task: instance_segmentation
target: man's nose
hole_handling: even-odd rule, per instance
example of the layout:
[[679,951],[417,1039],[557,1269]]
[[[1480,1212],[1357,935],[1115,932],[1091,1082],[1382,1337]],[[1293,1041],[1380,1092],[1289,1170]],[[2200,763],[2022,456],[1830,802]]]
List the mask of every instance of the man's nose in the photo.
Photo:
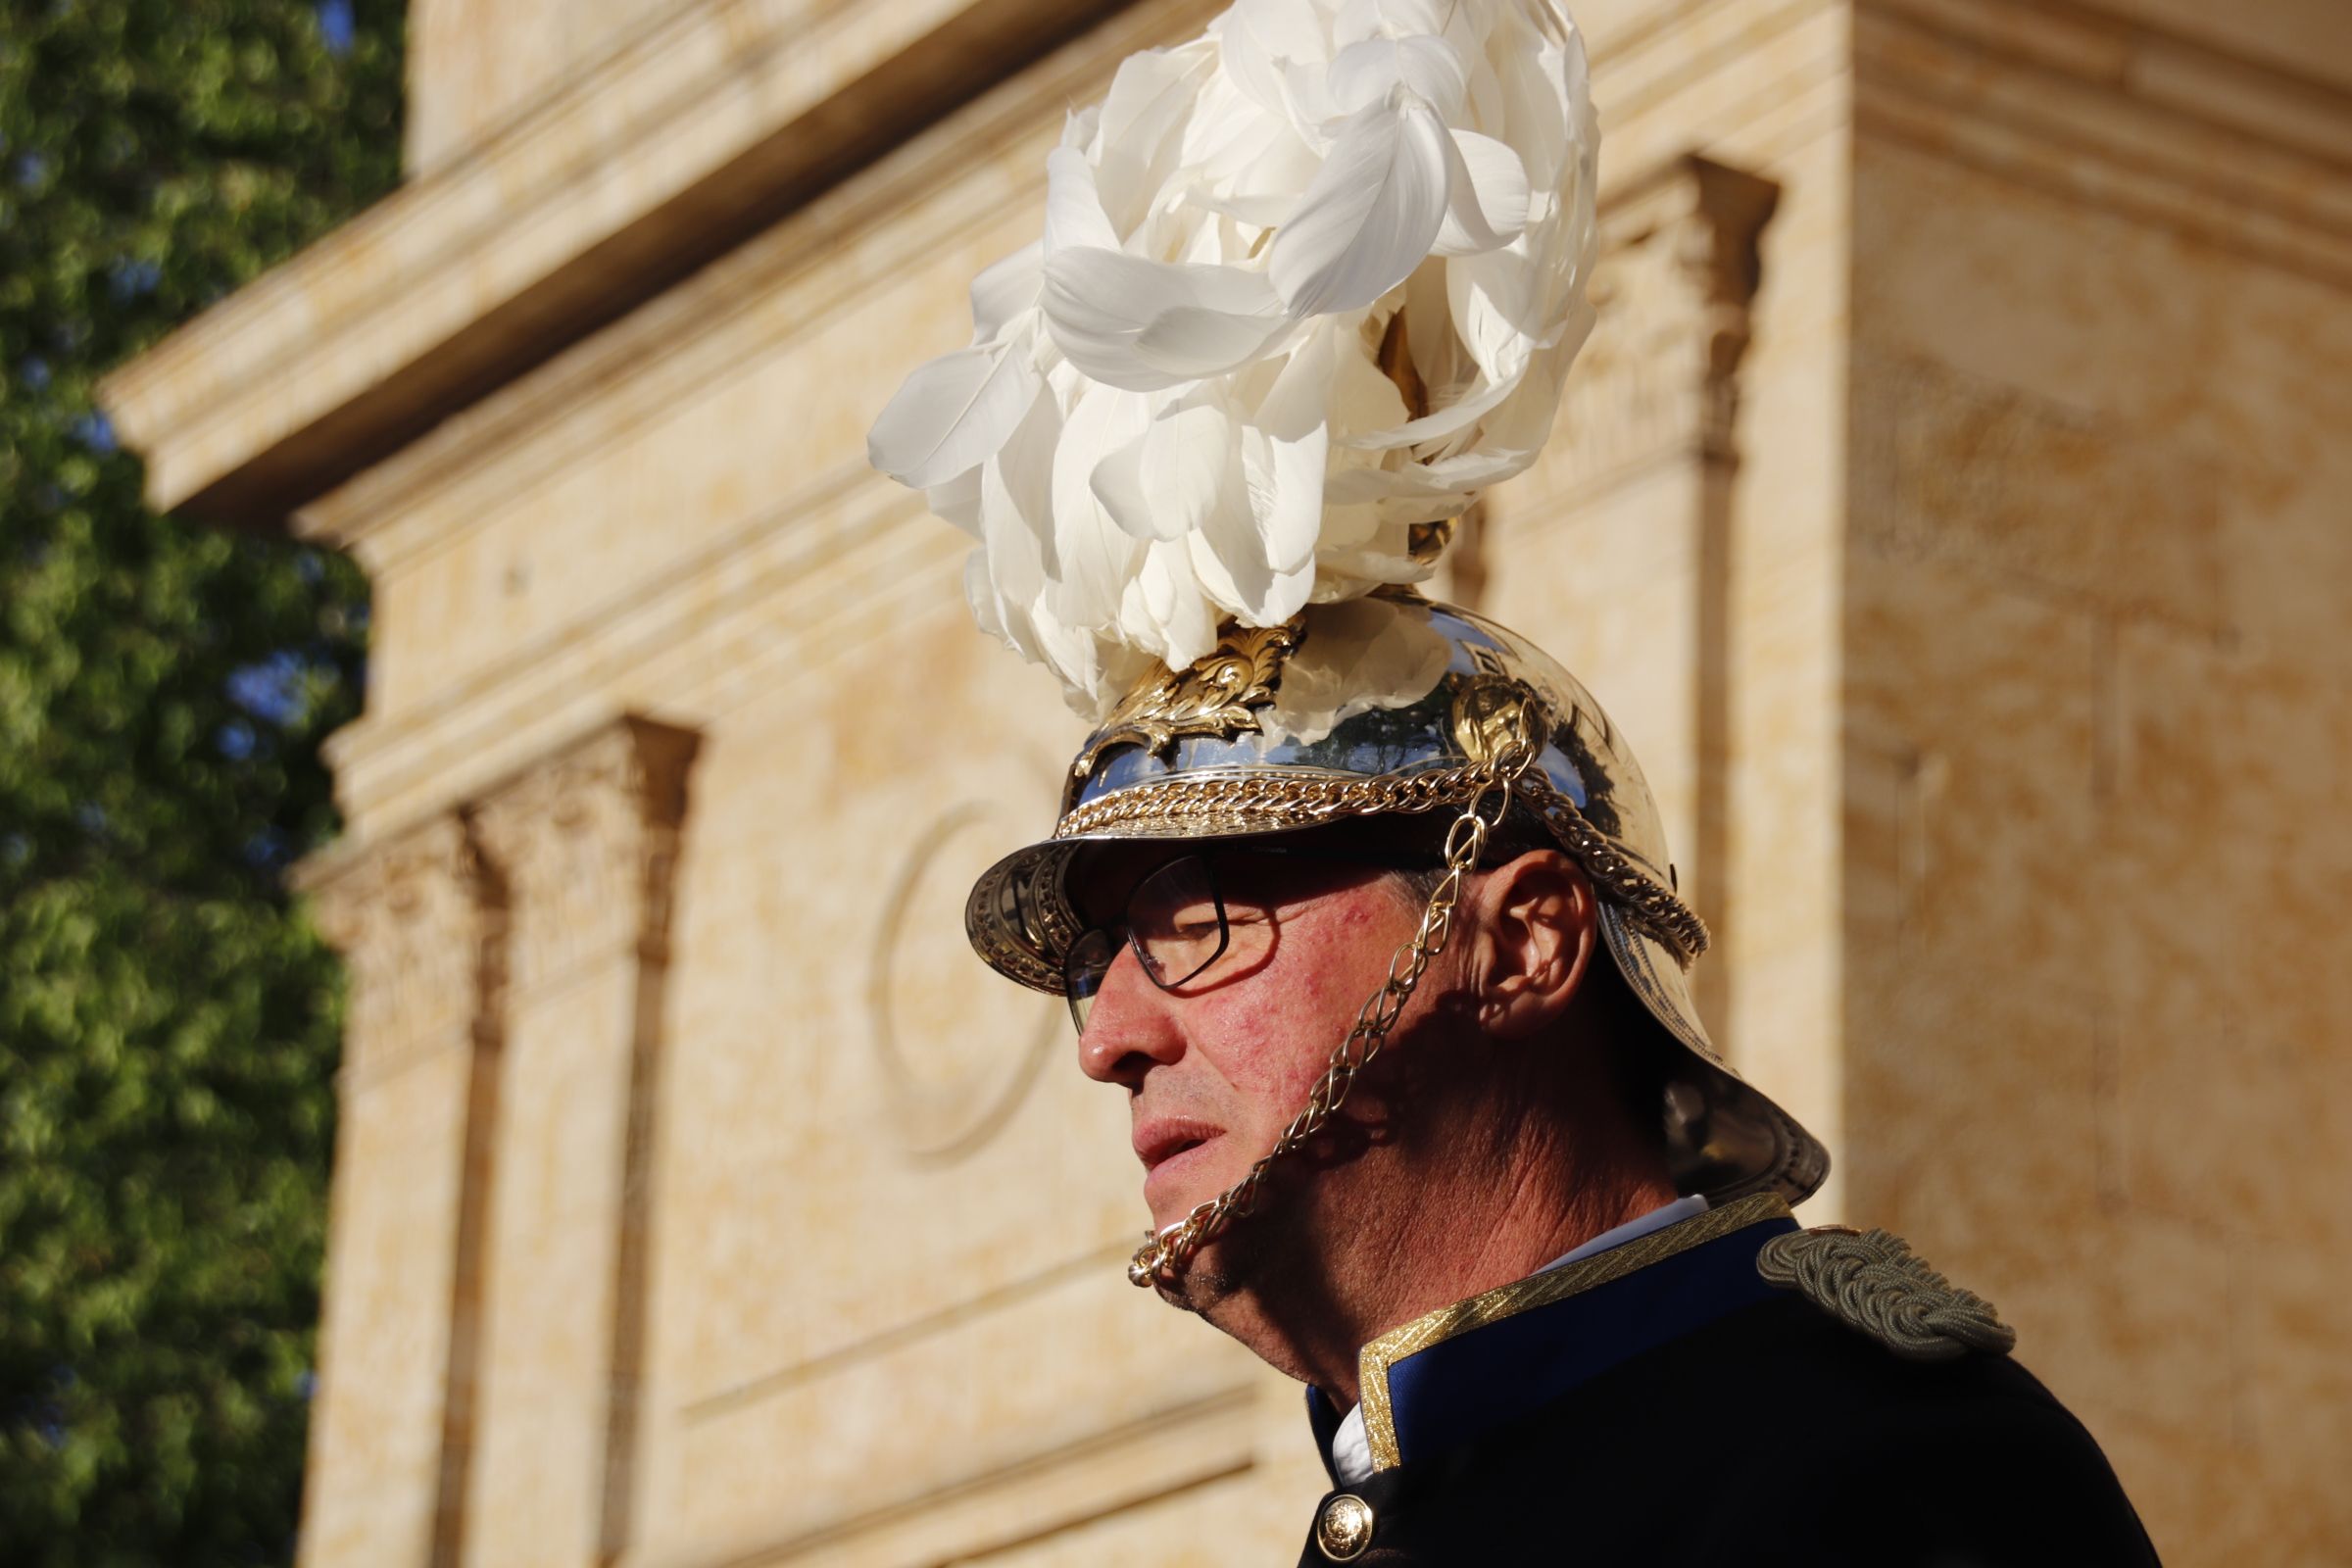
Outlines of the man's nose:
[[1102,980],[1079,1042],[1079,1062],[1086,1075],[1100,1082],[1119,1084],[1133,1092],[1140,1089],[1144,1077],[1153,1066],[1173,1062],[1182,1053],[1181,1040],[1167,1004],[1170,999],[1152,982],[1132,949],[1123,946]]

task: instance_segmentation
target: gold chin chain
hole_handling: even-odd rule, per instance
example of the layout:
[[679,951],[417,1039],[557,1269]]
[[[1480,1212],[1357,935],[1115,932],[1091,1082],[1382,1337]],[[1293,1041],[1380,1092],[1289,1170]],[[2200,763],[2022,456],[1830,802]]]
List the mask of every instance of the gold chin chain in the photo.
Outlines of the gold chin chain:
[[1445,840],[1445,873],[1429,900],[1413,936],[1394,953],[1384,984],[1364,1002],[1349,1032],[1334,1050],[1304,1106],[1244,1177],[1218,1197],[1200,1203],[1182,1219],[1148,1237],[1127,1265],[1130,1283],[1145,1288],[1175,1283],[1200,1250],[1225,1232],[1235,1218],[1252,1213],[1272,1164],[1309,1142],[1343,1105],[1359,1074],[1377,1057],[1431,962],[1446,950],[1464,878],[1482,857],[1489,835],[1507,815],[1515,788],[1542,749],[1541,720],[1529,705],[1520,703],[1510,722],[1510,740],[1476,771],[1476,784]]

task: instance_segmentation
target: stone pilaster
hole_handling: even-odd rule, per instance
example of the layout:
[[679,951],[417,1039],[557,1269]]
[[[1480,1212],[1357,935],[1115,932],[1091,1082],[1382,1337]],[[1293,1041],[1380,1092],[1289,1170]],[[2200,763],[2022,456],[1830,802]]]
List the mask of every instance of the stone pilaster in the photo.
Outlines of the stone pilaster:
[[339,851],[308,866],[302,879],[322,932],[346,956],[350,984],[320,1356],[301,1546],[305,1568],[408,1567],[446,1560],[463,1515],[463,1485],[475,1372],[478,1244],[482,1182],[496,1083],[496,1026],[502,922],[498,898],[459,818],[445,814],[387,841]]
[[[1684,891],[1718,929],[1731,914],[1726,873],[1729,734],[1734,689],[1730,604],[1740,367],[1750,337],[1750,308],[1760,276],[1759,237],[1779,199],[1772,182],[1694,155],[1672,160],[1623,189],[1604,210],[1592,290],[1597,321],[1567,384],[1556,444],[1529,477],[1506,487],[1489,502],[1479,547],[1512,565],[1486,585],[1490,611],[1556,654],[1590,685],[1634,742],[1659,802]],[[1730,966],[1718,958],[1696,971],[1700,1006],[1719,1028],[1728,1017]]]
[[487,1383],[471,1489],[504,1501],[466,1534],[466,1562],[596,1563],[614,1559],[630,1540],[643,1348],[648,1193],[671,885],[694,735],[647,720],[624,717],[563,749],[484,799],[471,816],[486,858],[508,888],[511,906],[506,1056],[485,1258]]

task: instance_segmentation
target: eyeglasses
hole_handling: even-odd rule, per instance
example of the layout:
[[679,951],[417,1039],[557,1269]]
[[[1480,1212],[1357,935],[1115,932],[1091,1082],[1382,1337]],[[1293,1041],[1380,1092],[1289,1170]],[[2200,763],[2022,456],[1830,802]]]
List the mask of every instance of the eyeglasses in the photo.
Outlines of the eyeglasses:
[[[1202,981],[1246,974],[1272,952],[1277,904],[1262,897],[1230,897],[1220,885],[1209,856],[1190,854],[1154,869],[1134,887],[1118,919],[1090,927],[1072,943],[1062,957],[1062,978],[1073,1024],[1082,1036],[1097,995],[1123,947],[1133,951],[1144,973],[1162,991],[1176,993]],[[1229,853],[1233,858],[1273,857],[1401,869],[1429,869],[1426,858],[1327,852],[1292,847],[1268,847]]]

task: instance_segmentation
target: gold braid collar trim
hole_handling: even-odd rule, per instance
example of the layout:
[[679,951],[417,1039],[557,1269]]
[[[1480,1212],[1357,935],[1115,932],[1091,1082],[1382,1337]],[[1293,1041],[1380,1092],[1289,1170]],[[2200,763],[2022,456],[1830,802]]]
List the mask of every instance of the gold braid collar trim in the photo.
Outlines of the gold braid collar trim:
[[1375,1339],[1359,1351],[1359,1393],[1368,1444],[1376,1468],[1385,1470],[1402,1463],[1389,1384],[1390,1369],[1403,1359],[1460,1335],[1613,1282],[1691,1249],[1761,1222],[1790,1215],[1788,1205],[1776,1194],[1758,1194],[1705,1211],[1592,1256],[1540,1273],[1436,1310]]
[[[1310,827],[1348,817],[1397,812],[1413,813],[1463,805],[1477,792],[1482,774],[1475,766],[1369,778],[1318,776],[1273,771],[1175,778],[1128,787],[1078,807],[1061,818],[1053,835],[1056,841],[1125,829],[1149,836],[1202,836]],[[1658,882],[1585,818],[1574,803],[1540,776],[1529,775],[1518,792],[1565,850],[1642,931],[1663,944],[1687,969],[1706,951],[1710,936],[1702,919],[1668,887]]]

